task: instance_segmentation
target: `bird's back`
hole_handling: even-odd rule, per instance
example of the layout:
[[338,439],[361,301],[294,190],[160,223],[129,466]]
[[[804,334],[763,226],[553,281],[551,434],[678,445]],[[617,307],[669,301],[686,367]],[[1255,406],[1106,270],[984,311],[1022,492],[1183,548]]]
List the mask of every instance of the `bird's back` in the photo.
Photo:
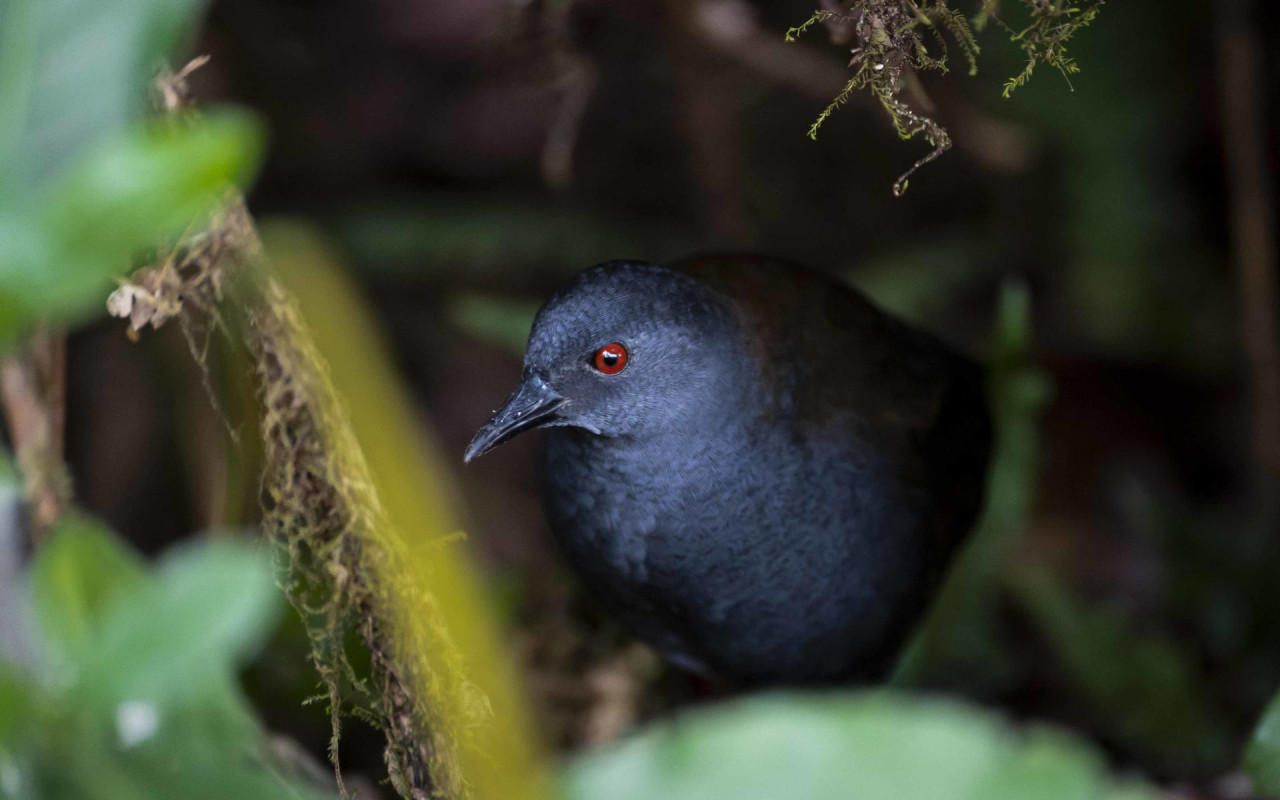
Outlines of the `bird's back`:
[[694,258],[670,265],[732,300],[746,339],[767,375],[764,383],[774,394],[769,403],[775,426],[845,438],[836,444],[850,449],[849,460],[860,460],[864,449],[874,452],[875,467],[890,472],[881,486],[902,509],[886,512],[897,516],[910,545],[924,550],[914,562],[923,572],[916,587],[900,603],[894,624],[904,637],[910,632],[912,619],[920,614],[947,563],[974,524],[982,503],[991,438],[991,427],[981,367],[934,336],[891,317],[854,290],[821,273],[772,258],[735,256]]
[[856,420],[861,433],[896,458],[908,481],[936,490],[945,486],[951,500],[961,500],[953,527],[956,536],[963,536],[980,505],[990,444],[991,430],[981,367],[929,333],[910,326],[886,314],[853,289],[817,271],[763,256],[700,256],[671,264],[671,268],[692,276],[733,301],[748,344],[766,374],[764,383],[774,394],[770,405],[780,420],[819,427],[839,417]]

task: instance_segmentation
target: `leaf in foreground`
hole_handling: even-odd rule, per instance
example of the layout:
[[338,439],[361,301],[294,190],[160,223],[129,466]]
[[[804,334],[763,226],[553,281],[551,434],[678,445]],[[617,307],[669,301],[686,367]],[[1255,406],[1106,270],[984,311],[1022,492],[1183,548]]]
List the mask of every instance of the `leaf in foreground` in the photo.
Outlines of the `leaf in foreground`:
[[568,800],[769,800],[787,796],[820,800],[1152,800],[1158,795],[1136,783],[1119,783],[1106,773],[1102,758],[1086,744],[1062,732],[1039,727],[1019,731],[992,714],[954,703],[887,693],[770,695],[690,714],[574,763],[566,774],[563,795]]

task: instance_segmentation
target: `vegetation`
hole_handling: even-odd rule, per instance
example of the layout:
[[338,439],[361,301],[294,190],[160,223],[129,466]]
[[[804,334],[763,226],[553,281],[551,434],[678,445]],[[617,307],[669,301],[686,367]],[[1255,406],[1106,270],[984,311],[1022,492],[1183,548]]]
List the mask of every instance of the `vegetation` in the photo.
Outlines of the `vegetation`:
[[92,800],[171,797],[317,800],[333,795],[308,775],[307,767],[274,750],[237,684],[235,670],[262,648],[282,609],[265,552],[246,543],[223,537],[177,548],[153,567],[93,521],[69,516],[51,534],[29,570],[30,607],[35,625],[25,635],[25,660],[0,662],[0,793],[9,798],[77,797]]
[[1026,60],[1023,70],[1005,83],[1003,93],[1006,98],[1029,80],[1037,63],[1054,67],[1067,79],[1081,69],[1065,46],[1074,34],[1094,21],[1105,0],[1093,0],[1077,7],[1061,0],[1021,0],[1020,4],[1030,16],[1030,22],[1017,31],[998,16],[999,0],[984,0],[973,23],[947,0],[851,0],[845,9],[816,11],[805,22],[787,31],[786,40],[790,42],[820,23],[826,26],[837,44],[856,43],[849,66],[854,70],[845,87],[819,115],[807,133],[814,140],[826,119],[857,92],[867,92],[887,113],[902,140],[922,135],[933,149],[897,179],[892,188],[896,197],[906,191],[911,175],[952,147],[950,135],[930,114],[914,109],[900,96],[907,87],[928,107],[918,75],[927,71],[949,72],[950,63],[948,35],[960,51],[970,76],[977,74],[980,48],[973,29],[983,30],[993,19],[1022,50]]
[[679,723],[657,726],[615,748],[581,762],[568,772],[567,800],[594,800],[603,796],[623,800],[722,798],[757,800],[787,796],[824,800],[852,797],[899,798],[903,800],[1155,800],[1157,794],[1137,781],[1116,782],[1105,774],[1102,757],[1082,743],[1058,731],[1035,728],[1017,731],[985,712],[947,702],[887,694],[870,693],[846,697],[774,696],[744,701],[731,708],[693,714]]
[[[1000,438],[985,518],[888,690],[766,696],[727,702],[642,728],[634,738],[552,764],[540,714],[503,638],[518,613],[498,578],[484,584],[444,460],[420,425],[344,256],[352,250],[403,273],[423,262],[463,262],[503,292],[471,290],[441,300],[456,333],[493,344],[484,354],[519,351],[534,305],[510,291],[510,264],[521,257],[549,272],[627,250],[685,248],[689,238],[525,202],[366,207],[332,225],[337,239],[299,222],[256,226],[240,197],[261,159],[262,124],[239,109],[190,110],[185,76],[161,71],[194,29],[202,5],[170,0],[0,1],[0,368],[40,378],[39,348],[109,307],[135,335],[180,327],[224,434],[260,469],[253,482],[264,505],[249,527],[205,532],[152,558],[128,543],[137,537],[78,511],[62,451],[51,439],[63,414],[52,392],[28,398],[45,434],[26,437],[8,416],[10,454],[0,450],[0,798],[318,798],[396,793],[404,798],[659,798],[890,797],[896,800],[1148,800],[1169,772],[1240,769],[1258,794],[1280,794],[1280,698],[1275,693],[1274,530],[1216,508],[1160,498],[1133,482],[1120,486],[1125,518],[1161,559],[1163,620],[1077,589],[1027,542],[1047,455],[1045,417],[1056,390],[1036,337],[1029,281],[1001,278],[985,353]],[[910,100],[919,72],[948,70],[952,46],[971,74],[980,58],[977,36],[995,23],[1021,48],[1022,68],[1004,87],[1008,97],[1042,64],[1069,76],[1079,69],[1065,47],[1102,5],[1027,0],[1027,22],[1015,25],[989,0],[972,20],[943,1],[868,0],[814,15],[788,37],[822,26],[858,45],[847,84],[809,133],[857,91],[876,98],[904,139],[922,135],[933,147],[894,187],[949,146],[950,134]],[[1141,167],[1147,130],[1114,144],[1105,124],[1072,132],[1068,164],[1080,165],[1074,243],[1116,216],[1094,185],[1136,186],[1138,200],[1177,198]],[[1132,266],[1092,295],[1113,303],[1079,315],[1100,341],[1121,338],[1134,323],[1121,300],[1150,296],[1132,240],[1094,235],[1085,266]],[[928,253],[896,251],[865,289],[904,316],[928,317],[953,286]],[[1058,694],[1089,737],[936,694],[953,688],[983,702],[1012,692]],[[277,664],[322,710],[282,691],[282,716],[253,684]],[[370,726],[375,731],[374,780],[362,781],[343,765]],[[1010,642],[1025,628],[1058,672],[1026,681],[1034,666]],[[50,484],[62,497],[45,529],[32,511]],[[295,740],[309,735],[328,744],[333,773]],[[597,669],[592,687],[631,679]],[[1240,756],[1240,734],[1260,715],[1254,735]],[[639,694],[665,678],[642,678]]]

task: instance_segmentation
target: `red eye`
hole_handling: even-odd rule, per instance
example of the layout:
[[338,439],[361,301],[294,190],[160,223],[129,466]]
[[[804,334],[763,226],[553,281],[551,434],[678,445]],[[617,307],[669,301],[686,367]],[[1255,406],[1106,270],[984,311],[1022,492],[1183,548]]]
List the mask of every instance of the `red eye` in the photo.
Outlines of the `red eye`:
[[596,351],[593,361],[595,368],[604,374],[611,375],[621,372],[626,366],[628,359],[628,352],[624,346],[619,343],[611,343]]

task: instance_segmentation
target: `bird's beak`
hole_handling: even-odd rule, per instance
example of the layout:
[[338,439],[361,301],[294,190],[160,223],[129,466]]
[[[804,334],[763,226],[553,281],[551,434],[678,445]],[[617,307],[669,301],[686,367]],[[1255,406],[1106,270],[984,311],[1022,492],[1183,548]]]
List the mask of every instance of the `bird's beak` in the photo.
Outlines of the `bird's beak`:
[[464,455],[464,462],[467,463],[520,433],[543,424],[556,417],[556,411],[567,402],[540,377],[529,372],[518,388],[500,409],[496,411],[489,421],[482,426],[471,441]]

